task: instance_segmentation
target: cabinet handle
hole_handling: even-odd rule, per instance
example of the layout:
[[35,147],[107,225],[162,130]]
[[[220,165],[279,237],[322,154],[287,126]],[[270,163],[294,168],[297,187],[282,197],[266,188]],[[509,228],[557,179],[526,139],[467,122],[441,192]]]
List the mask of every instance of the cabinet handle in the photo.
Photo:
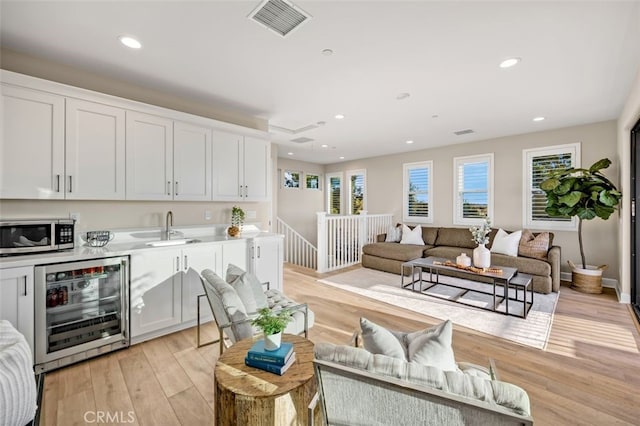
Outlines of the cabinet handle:
[[56,177],[56,192],[60,193],[60,174],[57,174]]
[[171,196],[171,182],[169,181],[167,181],[167,195]]
[[25,276],[24,281],[24,296],[28,296],[27,285],[27,279]]
[[260,256],[260,248],[262,247],[258,246],[257,249],[257,258],[260,258],[261,254]]
[[241,184],[239,187],[239,194],[241,198],[243,195],[243,187]]
[[180,260],[178,255],[176,258],[176,272],[179,272],[180,268],[179,266],[180,264]]
[[69,191],[67,192],[72,193],[72,177],[73,176],[69,175]]
[[248,185],[245,185],[245,198],[249,197],[248,196]]
[[184,255],[184,269],[187,270],[188,268],[188,259],[187,255]]
[[175,184],[175,194],[177,197],[178,193],[178,181],[176,181]]

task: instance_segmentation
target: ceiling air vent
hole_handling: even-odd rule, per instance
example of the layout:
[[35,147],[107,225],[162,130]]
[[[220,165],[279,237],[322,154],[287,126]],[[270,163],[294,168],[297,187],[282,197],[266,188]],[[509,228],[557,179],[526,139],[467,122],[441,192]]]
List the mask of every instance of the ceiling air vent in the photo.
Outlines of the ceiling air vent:
[[311,18],[310,15],[291,3],[285,0],[264,0],[249,14],[248,18],[253,20],[284,37],[301,24]]
[[313,141],[315,139],[313,139],[306,137],[298,137],[300,138],[292,139],[291,138],[291,142],[300,143],[304,143]]
[[464,135],[474,133],[474,130],[470,129],[465,129],[463,130],[455,131],[454,134],[460,136],[460,135]]

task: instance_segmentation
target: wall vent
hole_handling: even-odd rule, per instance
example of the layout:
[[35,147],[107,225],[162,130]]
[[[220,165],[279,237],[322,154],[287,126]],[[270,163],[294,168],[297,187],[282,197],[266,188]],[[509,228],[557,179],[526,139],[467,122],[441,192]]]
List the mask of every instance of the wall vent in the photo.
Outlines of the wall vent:
[[303,23],[309,20],[311,16],[287,0],[264,0],[249,14],[248,18],[253,20],[284,37]]
[[313,139],[306,137],[298,137],[300,138],[292,139],[291,138],[291,142],[300,143],[304,143],[313,141],[315,139]]
[[474,130],[470,129],[465,129],[463,130],[455,131],[454,134],[460,136],[460,135],[464,135],[474,133]]

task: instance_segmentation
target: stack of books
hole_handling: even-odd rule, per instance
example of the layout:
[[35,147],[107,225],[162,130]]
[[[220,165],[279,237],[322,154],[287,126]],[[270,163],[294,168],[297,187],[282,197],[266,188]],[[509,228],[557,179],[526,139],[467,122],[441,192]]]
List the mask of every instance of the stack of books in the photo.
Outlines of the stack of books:
[[258,340],[253,345],[248,352],[245,361],[246,365],[280,375],[283,375],[295,361],[295,353],[293,350],[293,344],[287,342],[283,342],[280,347],[280,348],[274,351],[268,351],[264,349],[264,340]]

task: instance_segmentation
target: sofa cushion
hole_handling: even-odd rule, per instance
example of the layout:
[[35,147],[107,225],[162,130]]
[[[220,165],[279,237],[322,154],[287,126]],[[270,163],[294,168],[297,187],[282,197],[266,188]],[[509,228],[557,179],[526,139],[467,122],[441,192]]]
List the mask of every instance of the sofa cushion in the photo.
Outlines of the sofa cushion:
[[201,275],[204,279],[203,281],[208,298],[217,321],[224,322],[218,326],[224,325],[229,322],[240,322],[231,326],[231,331],[228,336],[234,343],[239,340],[253,336],[253,329],[248,321],[242,322],[248,319],[246,309],[234,288],[211,270],[207,269],[202,271]]
[[384,242],[400,242],[402,238],[402,227],[399,225],[395,226],[390,226],[387,231]]
[[422,239],[422,233],[421,226],[417,225],[415,228],[411,229],[406,225],[402,225],[402,235],[401,239],[400,244],[405,244],[424,245],[424,241]]
[[548,251],[550,247],[550,242],[551,236],[549,232],[544,232],[534,235],[529,229],[524,229],[519,244],[518,256],[521,256],[533,258],[546,259]]
[[435,245],[438,234],[438,229],[440,228],[434,227],[428,227],[422,226],[422,238],[425,244],[428,245]]
[[[230,263],[227,268],[226,277],[226,281],[232,285],[237,292],[243,302],[248,313],[253,313],[262,308],[268,307],[267,299],[264,293],[264,289],[260,281],[255,274],[245,271],[239,267]],[[249,302],[248,304],[244,301],[250,299],[246,292],[248,288],[253,296],[254,303]]]
[[550,276],[551,272],[551,265],[545,260],[522,257],[514,257],[493,253],[491,254],[492,260],[492,265],[511,267],[518,269],[518,272],[546,277]]
[[436,246],[425,249],[425,257],[431,256],[443,258],[455,261],[456,257],[463,253],[472,258],[473,249],[469,248],[454,247],[444,246]]
[[363,246],[363,253],[373,256],[396,260],[404,262],[422,257],[424,249],[429,246],[427,246],[408,244],[390,243],[385,242],[381,243],[373,243]]
[[457,367],[452,346],[452,324],[450,320],[447,320],[442,323],[423,331],[406,334],[408,361],[424,365],[428,365],[437,367],[445,371],[456,371]]
[[360,318],[360,325],[362,332],[363,345],[366,350],[372,353],[385,355],[393,358],[406,359],[406,349],[401,340],[403,336],[385,328],[365,318]]
[[445,246],[467,248],[474,248],[478,245],[473,241],[471,232],[466,228],[439,228],[437,233],[436,246]]

